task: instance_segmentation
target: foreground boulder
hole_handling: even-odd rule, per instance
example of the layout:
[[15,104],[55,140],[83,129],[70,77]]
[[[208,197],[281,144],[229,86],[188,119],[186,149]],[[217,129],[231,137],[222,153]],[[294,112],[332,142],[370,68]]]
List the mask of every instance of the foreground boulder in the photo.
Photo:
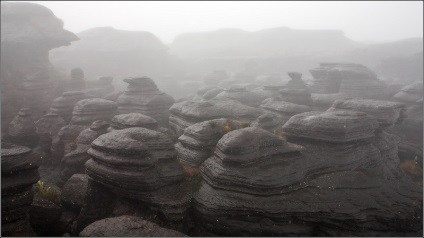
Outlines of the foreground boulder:
[[28,229],[29,225],[29,211],[34,195],[32,187],[40,178],[37,168],[41,165],[41,158],[29,148],[6,143],[2,143],[1,148],[1,200],[2,222],[2,227],[1,232],[2,236],[32,236],[33,232],[31,228]]
[[80,234],[81,237],[185,237],[186,235],[176,231],[160,227],[156,224],[142,219],[138,217],[124,215],[124,216],[103,219],[95,222],[86,227]]
[[147,205],[149,208],[162,214],[166,220],[175,221],[181,221],[190,204],[191,193],[188,187],[184,185],[184,173],[176,159],[176,155],[172,141],[166,134],[144,128],[130,128],[121,130],[115,130],[109,133],[102,135],[93,141],[91,149],[87,152],[92,158],[86,162],[86,172],[92,181],[92,185],[88,185],[94,187],[98,184],[120,197],[124,197],[133,199]]

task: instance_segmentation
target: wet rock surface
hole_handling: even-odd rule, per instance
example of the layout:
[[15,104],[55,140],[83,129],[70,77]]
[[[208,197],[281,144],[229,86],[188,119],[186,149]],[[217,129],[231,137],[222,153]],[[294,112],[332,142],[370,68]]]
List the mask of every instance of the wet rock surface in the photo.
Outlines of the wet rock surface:
[[84,92],[80,91],[71,91],[69,92],[65,92],[59,97],[53,100],[53,101],[50,108],[50,112],[58,114],[61,117],[65,120],[65,122],[69,123],[72,118],[72,112],[74,107],[77,102],[88,97],[87,96]]
[[18,145],[25,146],[30,148],[34,148],[39,142],[39,138],[36,132],[36,129],[31,109],[27,108],[22,108],[18,113],[16,117],[10,122],[9,127],[9,137],[10,141]]
[[243,104],[249,106],[255,107],[259,106],[262,100],[262,98],[258,95],[253,92],[249,91],[244,87],[238,85],[234,85],[220,93],[215,97],[216,99],[227,100],[233,100],[238,101]]
[[110,237],[114,236],[117,237],[183,237],[187,236],[179,232],[161,227],[155,224],[137,217],[124,215],[124,216],[103,219],[95,222],[86,227],[80,234],[81,237],[97,237],[101,236]]
[[111,130],[117,130],[129,128],[134,127],[141,127],[153,130],[157,130],[159,128],[158,125],[157,121],[151,117],[144,115],[140,113],[129,113],[127,114],[122,114],[114,116],[111,121]]
[[78,101],[73,110],[72,114],[72,118],[70,124],[73,125],[84,125],[88,126],[92,123],[97,120],[101,120],[110,121],[117,113],[117,106],[115,102],[99,98],[94,98],[90,99],[85,99]]
[[393,127],[397,123],[401,123],[406,117],[406,108],[405,104],[394,102],[380,100],[364,99],[352,99],[348,100],[341,100],[335,101],[331,109],[329,110],[335,110],[339,109],[343,110],[358,111],[364,112],[377,120],[380,128],[386,128]]
[[86,198],[86,197],[88,185],[88,176],[85,174],[75,174],[66,181],[66,182],[62,189],[61,196],[61,201],[63,205],[64,206],[72,210],[78,211],[78,213],[83,206]]
[[[199,190],[194,197],[195,214],[197,227],[202,234],[228,235],[236,233],[248,236],[266,235],[271,236],[292,236],[297,235],[310,236],[320,234],[332,235],[399,234],[403,232],[419,234],[422,218],[417,213],[421,208],[422,190],[411,182],[399,169],[396,138],[390,135],[377,130],[378,125],[377,120],[363,113],[345,111],[331,112],[314,112],[299,114],[288,121],[283,128],[284,133],[290,132],[289,140],[300,145],[291,144],[270,133],[257,128],[248,128],[232,131],[221,138],[213,155],[203,163],[201,169],[203,181]],[[323,132],[335,134],[335,130],[328,132],[322,124],[322,118],[335,124],[343,124],[347,127],[341,127],[339,133],[345,134],[341,140],[330,140]],[[349,128],[360,125],[373,133],[354,137]],[[304,126],[311,124],[308,134],[300,132],[294,133],[289,129],[299,127],[291,124],[301,122]],[[395,205],[398,213],[390,213]],[[365,131],[359,128],[354,130]]]
[[221,118],[236,119],[240,121],[251,122],[261,115],[265,112],[261,109],[244,105],[237,101],[233,100],[227,100],[213,99],[208,101],[199,101],[191,100],[175,103],[170,109],[170,127],[178,136],[183,135],[184,129],[196,123]]
[[285,101],[282,97],[278,96],[276,97],[268,98],[263,101],[260,107],[272,113],[278,114],[282,119],[282,125],[289,119],[294,115],[305,112],[311,111],[310,107],[306,105],[301,105]]
[[143,77],[139,78],[128,78],[123,80],[129,84],[127,90],[120,96],[118,98],[116,102],[118,106],[118,110],[121,114],[137,112],[151,117],[157,120],[158,124],[165,127],[168,125],[169,113],[169,109],[174,102],[175,102],[173,98],[165,93],[159,90],[153,80],[147,77]]
[[188,187],[184,186],[184,173],[176,159],[176,155],[171,138],[165,134],[155,131],[143,128],[127,128],[129,129],[116,130],[101,136],[92,142],[92,148],[87,151],[91,158],[86,164],[86,173],[96,182],[102,184],[116,194],[120,196],[131,198],[150,204],[151,207],[163,213],[166,218],[170,220],[181,220],[185,212],[189,205],[191,196]]
[[198,123],[195,124],[186,128],[183,135],[179,137],[175,148],[178,154],[178,158],[181,163],[186,166],[195,168],[200,166],[206,159],[212,155],[218,141],[227,133],[233,130],[241,129],[243,126],[241,122],[222,118],[223,119],[216,119]]
[[72,175],[80,173],[85,173],[85,162],[89,160],[89,156],[86,151],[90,148],[91,144],[95,139],[101,135],[106,133],[109,125],[106,121],[98,120],[93,122],[90,128],[83,130],[78,136],[75,140],[75,146],[76,148],[68,153],[62,158],[60,166],[60,176],[63,181],[67,181]]
[[2,235],[11,234],[15,232],[19,233],[19,229],[29,223],[28,222],[29,211],[34,195],[32,189],[32,185],[36,183],[39,179],[39,174],[37,170],[41,163],[40,157],[27,147],[19,146],[2,142],[1,149],[1,177],[2,183],[1,187],[2,227]]

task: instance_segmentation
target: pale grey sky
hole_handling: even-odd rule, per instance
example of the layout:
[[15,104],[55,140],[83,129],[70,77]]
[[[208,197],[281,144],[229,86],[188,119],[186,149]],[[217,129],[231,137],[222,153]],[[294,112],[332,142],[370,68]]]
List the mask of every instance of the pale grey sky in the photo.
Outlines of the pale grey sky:
[[65,21],[65,28],[76,33],[93,27],[108,26],[124,30],[148,31],[156,35],[165,43],[170,43],[176,35],[186,32],[203,31],[209,31],[224,28],[238,28],[250,31],[254,31],[268,28],[284,26],[296,29],[334,29],[343,30],[346,36],[356,41],[393,41],[413,37],[423,37],[423,1],[415,1],[411,2],[401,1],[326,2],[288,1],[243,1],[220,1],[216,2],[194,1],[143,1],[137,2],[111,1],[32,1],[43,5],[51,9],[57,17]]

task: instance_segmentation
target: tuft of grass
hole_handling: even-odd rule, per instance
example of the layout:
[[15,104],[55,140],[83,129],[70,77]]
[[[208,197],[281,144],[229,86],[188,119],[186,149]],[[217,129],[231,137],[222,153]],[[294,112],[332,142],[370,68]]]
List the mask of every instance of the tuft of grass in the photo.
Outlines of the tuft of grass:
[[223,130],[225,134],[231,131],[232,130],[229,123],[230,122],[226,122],[224,125]]
[[44,186],[44,182],[40,181],[38,181],[37,184],[37,189],[39,196],[56,204],[56,205],[60,205],[61,201],[61,194],[52,188],[50,187],[46,187]]

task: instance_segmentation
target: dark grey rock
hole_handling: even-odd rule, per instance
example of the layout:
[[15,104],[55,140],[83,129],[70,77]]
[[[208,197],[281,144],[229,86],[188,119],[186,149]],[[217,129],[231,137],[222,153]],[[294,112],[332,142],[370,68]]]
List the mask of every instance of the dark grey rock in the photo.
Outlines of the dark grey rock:
[[31,109],[27,108],[22,108],[18,113],[18,115],[10,122],[9,127],[9,137],[10,141],[18,145],[34,148],[39,143],[39,138],[37,134],[35,124],[32,115]]
[[86,173],[96,182],[102,184],[116,194],[120,196],[131,198],[150,204],[152,209],[159,210],[168,220],[181,220],[190,203],[191,195],[190,190],[184,184],[184,174],[182,169],[176,159],[176,154],[171,138],[165,134],[144,128],[127,128],[129,129],[115,130],[103,135],[94,140],[88,153],[92,158],[86,162]]
[[185,237],[186,235],[176,231],[160,227],[156,224],[142,219],[138,217],[124,215],[124,216],[103,219],[95,222],[86,227],[80,234],[81,237],[97,237],[101,236],[110,237]]
[[200,122],[221,118],[236,119],[240,121],[250,122],[255,120],[256,118],[265,113],[265,111],[258,108],[248,106],[234,100],[225,100],[213,99],[206,101],[184,101],[174,104],[170,109],[170,119],[169,124],[171,129],[180,137],[183,133],[185,128]]
[[1,149],[1,191],[2,233],[12,232],[18,232],[18,228],[24,223],[27,222],[30,206],[32,202],[34,194],[32,190],[32,185],[38,181],[40,177],[37,169],[41,163],[40,157],[29,148],[5,143],[2,142]]
[[65,92],[59,97],[53,100],[53,101],[50,108],[50,112],[58,114],[58,115],[64,119],[66,123],[70,123],[72,116],[72,112],[74,107],[77,102],[88,97],[84,92],[80,91],[71,91],[69,92]]
[[61,200],[63,205],[70,209],[78,211],[83,207],[86,197],[88,185],[88,176],[85,174],[74,174],[69,180],[68,179],[62,189],[61,196]]

